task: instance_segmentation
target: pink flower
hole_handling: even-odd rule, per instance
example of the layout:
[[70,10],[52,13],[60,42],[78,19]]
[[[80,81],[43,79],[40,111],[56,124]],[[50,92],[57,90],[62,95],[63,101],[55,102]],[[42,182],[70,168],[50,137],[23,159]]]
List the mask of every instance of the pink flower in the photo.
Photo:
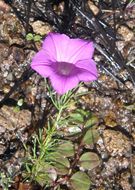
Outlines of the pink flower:
[[45,77],[49,77],[52,85],[58,94],[63,94],[75,87],[77,86],[80,81],[92,81],[97,79],[97,70],[96,65],[93,59],[92,60],[92,56],[94,52],[93,42],[80,39],[72,39],[67,36],[68,35],[63,34],[53,33],[49,33],[45,40],[44,40],[42,48],[34,57],[32,61],[31,67],[36,71],[42,76]]

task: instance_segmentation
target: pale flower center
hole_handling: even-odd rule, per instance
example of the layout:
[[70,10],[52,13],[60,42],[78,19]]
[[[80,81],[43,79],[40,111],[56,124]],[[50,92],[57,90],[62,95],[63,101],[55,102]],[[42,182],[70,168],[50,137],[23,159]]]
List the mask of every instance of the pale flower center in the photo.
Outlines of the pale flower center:
[[66,75],[64,76],[70,75],[72,70],[73,70],[74,65],[66,62],[58,62],[58,66],[57,70],[58,68],[58,73],[62,75]]

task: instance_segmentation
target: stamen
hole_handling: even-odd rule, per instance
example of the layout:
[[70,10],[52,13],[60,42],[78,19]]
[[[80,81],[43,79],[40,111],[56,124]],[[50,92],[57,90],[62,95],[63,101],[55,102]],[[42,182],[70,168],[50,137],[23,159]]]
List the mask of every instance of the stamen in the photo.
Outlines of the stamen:
[[66,62],[59,62],[58,65],[58,69],[57,67],[58,71],[59,74],[67,76],[70,75],[70,74],[73,69],[74,65]]

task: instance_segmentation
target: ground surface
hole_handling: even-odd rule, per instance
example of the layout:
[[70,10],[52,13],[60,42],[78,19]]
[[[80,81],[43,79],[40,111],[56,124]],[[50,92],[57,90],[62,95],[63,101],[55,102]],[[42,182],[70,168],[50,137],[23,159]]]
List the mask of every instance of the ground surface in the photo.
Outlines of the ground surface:
[[[77,109],[81,109],[86,111],[87,116],[84,120],[85,126],[89,117],[94,122],[94,136],[96,140],[89,142],[81,137],[70,136],[70,128],[69,124],[63,124],[63,128],[58,129],[58,134],[62,134],[62,138],[67,140],[73,143],[74,149],[80,151],[77,155],[81,155],[85,152],[95,153],[93,165],[88,164],[88,170],[80,161],[80,165],[70,164],[69,168],[75,171],[83,171],[87,173],[91,182],[90,189],[95,190],[122,190],[131,190],[135,188],[135,157],[134,153],[135,145],[135,119],[134,115],[135,111],[135,90],[134,86],[135,82],[135,38],[134,34],[135,30],[135,5],[134,1],[128,1],[124,0],[120,1],[81,1],[47,1],[43,0],[33,1],[14,0],[12,1],[0,1],[0,99],[0,161],[1,185],[5,184],[9,184],[9,189],[43,189],[47,189],[44,184],[40,183],[35,185],[35,182],[25,181],[23,175],[24,169],[22,166],[27,155],[23,145],[25,143],[31,146],[31,138],[38,130],[47,126],[47,121],[49,117],[56,118],[56,111],[52,104],[48,95],[46,86],[43,78],[29,69],[32,57],[41,47],[41,41],[39,37],[43,39],[47,33],[51,31],[65,33],[72,37],[78,37],[87,39],[91,39],[95,42],[96,50],[94,56],[99,72],[99,77],[97,81],[93,83],[87,83],[80,87],[76,93],[81,93],[80,98],[75,97],[72,99],[73,105],[69,107],[65,110],[66,114],[73,112]],[[67,184],[66,177],[70,178],[69,171],[66,173],[58,172],[57,178],[54,184],[48,189],[57,189],[58,183],[60,189],[77,189],[72,185]],[[38,40],[33,40],[25,39],[28,33],[38,35]],[[77,157],[71,154],[71,158],[67,160],[74,162]],[[75,125],[81,127],[81,121]],[[7,182],[9,177],[12,182]],[[90,132],[87,137],[89,139]]]

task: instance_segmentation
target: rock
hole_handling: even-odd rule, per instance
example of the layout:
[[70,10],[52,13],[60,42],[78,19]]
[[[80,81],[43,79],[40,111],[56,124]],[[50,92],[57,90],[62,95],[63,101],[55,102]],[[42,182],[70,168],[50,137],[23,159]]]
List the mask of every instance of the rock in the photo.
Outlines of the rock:
[[121,25],[118,29],[118,34],[119,34],[123,37],[124,41],[129,41],[134,37],[134,33],[127,27],[122,25],[122,27]]
[[88,0],[88,5],[91,10],[94,14],[95,15],[97,15],[99,12],[99,8],[95,5],[94,4],[92,1]]
[[24,61],[26,57],[26,56],[22,48],[19,48],[15,46],[14,46],[10,48],[10,53],[9,51],[11,58],[12,56],[13,62],[16,62],[17,64],[20,63],[24,63]]
[[6,130],[6,128],[2,127],[4,126],[0,124],[0,134],[5,132]]
[[58,5],[54,5],[53,7],[53,11],[54,10],[56,14],[61,15],[63,13],[65,4],[63,0],[62,3],[61,1]]
[[111,127],[115,127],[117,124],[116,117],[117,119],[116,114],[116,113],[111,110],[109,110],[107,114],[105,116],[104,120],[106,125]]
[[84,94],[82,93],[86,94],[85,93],[87,94],[88,92],[88,88],[84,87],[85,86],[80,86],[77,91],[78,95],[79,93],[82,94],[80,93]]
[[123,190],[132,190],[132,188],[130,182],[129,183],[130,177],[131,177],[129,172],[125,172],[121,174],[120,184],[121,184]]
[[131,90],[133,90],[134,87],[132,82],[130,81],[126,81],[125,83],[126,87],[130,89]]
[[9,119],[6,118],[2,115],[0,115],[0,118],[1,128],[5,128],[2,130],[6,129],[13,130],[14,128],[13,124],[11,123]]
[[52,31],[52,27],[47,23],[40,21],[36,21],[31,24],[33,28],[34,33],[42,35],[45,35]]
[[105,146],[104,145],[103,139],[100,137],[97,142],[96,145],[96,147],[101,156],[102,159],[105,160],[103,159],[108,159],[109,156],[107,151],[106,150]]
[[121,51],[123,54],[123,50],[125,45],[125,41],[118,41],[117,40],[116,45],[119,51]]
[[14,107],[3,106],[0,110],[0,122],[1,128],[7,129],[11,131],[19,128],[23,128],[29,126],[31,122],[31,112],[27,110],[21,110],[16,112]]
[[7,12],[9,12],[11,8],[10,7],[10,6],[6,4],[3,0],[0,0],[0,11]]
[[6,79],[10,81],[13,81],[14,77],[12,73],[8,73],[7,78]]
[[104,142],[106,148],[110,155],[113,156],[120,155],[118,156],[127,155],[129,154],[131,150],[131,146],[130,142],[126,136],[120,132],[118,131],[108,130],[104,130],[103,134]]
[[135,186],[135,155],[133,155],[131,160],[132,162],[131,164],[132,168],[132,172],[133,178],[134,188]]
[[9,85],[5,84],[3,88],[3,91],[5,94],[9,92],[11,87]]
[[0,144],[0,156],[2,153],[3,155],[6,149],[6,146],[2,144]]
[[23,38],[22,37],[25,33],[25,31],[22,26],[20,22],[17,18],[13,13],[6,13],[4,14],[0,12],[0,33],[1,39],[6,41],[12,44],[12,40],[17,37]]
[[7,44],[5,43],[0,43],[0,51],[1,63],[2,63],[4,59],[8,58],[9,54],[9,48]]
[[117,175],[117,172],[128,168],[130,164],[129,160],[126,158],[115,157],[111,157],[108,161],[104,163],[104,168],[103,166],[102,174],[103,178],[105,178],[111,176]]

